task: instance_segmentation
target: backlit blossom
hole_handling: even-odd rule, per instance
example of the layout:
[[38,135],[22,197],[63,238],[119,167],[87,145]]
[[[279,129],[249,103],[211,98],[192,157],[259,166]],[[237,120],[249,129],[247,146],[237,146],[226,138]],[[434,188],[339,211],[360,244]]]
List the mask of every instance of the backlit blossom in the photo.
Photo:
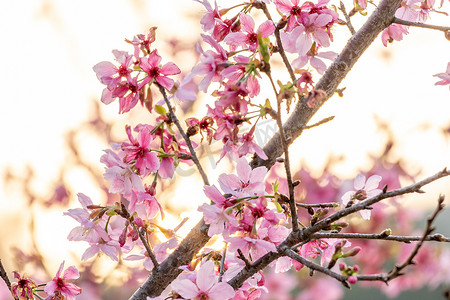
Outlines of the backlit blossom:
[[143,79],[142,86],[155,80],[160,85],[166,89],[170,91],[174,84],[174,80],[167,77],[169,75],[175,75],[181,72],[179,68],[175,64],[170,62],[161,67],[159,65],[162,57],[158,55],[157,50],[153,50],[148,57],[142,57],[140,63],[140,68],[149,75]]
[[[446,72],[445,73],[441,73],[433,75],[433,76],[437,77],[442,80],[435,83],[435,85],[445,85],[449,84],[450,84],[450,61],[447,66]],[[450,89],[450,85],[449,85],[449,89]]]
[[[363,174],[358,174],[354,181],[354,187],[355,191],[348,191],[340,198],[345,206],[351,201],[357,200],[360,201],[373,197],[381,193],[381,190],[377,188],[382,178],[378,175],[373,175],[367,179],[366,183],[366,178]],[[369,220],[371,214],[370,210],[361,210],[360,213],[365,220]]]
[[130,143],[122,143],[122,149],[125,154],[125,162],[128,163],[135,161],[136,168],[142,176],[147,176],[148,174],[156,172],[159,168],[160,162],[157,156],[154,152],[151,152],[150,145],[153,140],[150,129],[147,127],[142,127],[135,139],[132,135],[130,126],[126,126],[126,130]]
[[63,272],[64,262],[62,262],[56,275],[44,288],[44,291],[50,296],[46,299],[52,299],[52,297],[58,294],[65,296],[67,300],[71,300],[75,299],[75,296],[81,293],[81,288],[70,282],[80,277],[77,269],[73,266],[67,268],[61,276],[62,270]]
[[235,294],[234,290],[227,282],[218,282],[217,279],[213,261],[206,261],[199,269],[194,280],[184,279],[176,279],[171,285],[174,291],[186,299],[199,299],[222,300],[231,299]]

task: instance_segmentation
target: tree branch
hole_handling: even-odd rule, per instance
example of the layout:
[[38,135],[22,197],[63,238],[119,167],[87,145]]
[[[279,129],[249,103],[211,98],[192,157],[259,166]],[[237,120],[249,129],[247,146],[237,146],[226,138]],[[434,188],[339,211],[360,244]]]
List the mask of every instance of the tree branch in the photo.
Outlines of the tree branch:
[[445,32],[450,31],[450,27],[446,26],[441,26],[416,22],[409,21],[400,19],[396,17],[395,17],[393,21],[393,23],[399,24],[401,25],[417,27],[421,28],[432,29],[441,31]]
[[305,243],[311,240],[314,234],[330,225],[331,223],[360,210],[365,209],[369,206],[384,199],[414,192],[422,192],[421,189],[424,185],[428,184],[440,178],[450,175],[450,172],[445,169],[444,170],[415,184],[389,192],[383,193],[363,201],[361,203],[343,209],[309,227],[301,229],[299,232],[291,232],[287,238],[281,244],[277,246],[277,253],[269,252],[253,263],[252,263],[250,267],[242,270],[234,277],[228,283],[235,288],[239,288],[244,282],[254,274],[265,267],[273,261],[284,255],[285,249],[295,247],[300,243]]
[[360,275],[356,276],[358,280],[365,281],[382,281],[386,283],[391,280],[402,275],[401,271],[410,265],[414,265],[414,259],[418,253],[423,244],[427,240],[427,236],[435,229],[432,224],[439,213],[443,210],[444,206],[443,202],[445,197],[441,194],[438,199],[438,204],[435,210],[431,216],[427,220],[427,225],[425,229],[422,237],[416,245],[413,250],[410,254],[401,265],[395,265],[391,271],[386,274]]
[[[415,241],[419,241],[424,237],[420,236],[402,236],[388,235],[388,236],[381,234],[372,234],[350,233],[316,233],[311,236],[313,240],[314,239],[332,238],[339,239],[370,239],[391,241],[395,241],[399,242],[408,243]],[[450,242],[450,238],[445,237],[440,234],[434,234],[432,235],[428,235],[425,237],[425,241],[446,242]]]

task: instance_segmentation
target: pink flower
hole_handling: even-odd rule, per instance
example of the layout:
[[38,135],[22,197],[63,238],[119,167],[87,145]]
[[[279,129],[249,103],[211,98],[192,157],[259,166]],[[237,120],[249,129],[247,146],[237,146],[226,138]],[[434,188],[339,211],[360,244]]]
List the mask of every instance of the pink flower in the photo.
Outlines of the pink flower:
[[383,45],[386,46],[388,42],[391,43],[395,40],[397,41],[401,41],[403,39],[403,35],[408,33],[407,27],[399,24],[393,24],[388,27],[388,28],[384,29],[381,36]]
[[216,82],[220,81],[222,77],[220,74],[224,68],[228,60],[226,51],[210,36],[205,35],[201,35],[204,41],[212,46],[217,52],[210,50],[205,51],[197,44],[197,52],[201,53],[200,62],[192,70],[190,74],[188,74],[185,80],[191,80],[195,76],[204,76],[199,85],[199,89],[206,93],[208,87],[212,81]]
[[[373,175],[367,179],[366,183],[366,178],[363,174],[358,174],[354,181],[354,187],[355,191],[348,191],[340,198],[345,206],[351,201],[356,200],[362,201],[368,198],[373,197],[381,193],[381,190],[377,188],[382,178],[378,175]],[[370,210],[361,210],[360,213],[364,220],[369,220],[371,214]]]
[[143,71],[147,73],[148,75],[141,84],[141,87],[148,83],[154,80],[159,84],[165,88],[170,91],[174,85],[174,81],[166,76],[169,75],[175,75],[181,72],[179,68],[175,64],[170,62],[161,67],[159,65],[162,57],[158,55],[157,50],[153,50],[148,57],[141,58],[140,65]]
[[252,170],[244,156],[237,161],[236,170],[238,175],[230,174],[221,174],[219,177],[219,182],[222,190],[226,193],[234,195],[237,197],[241,197],[259,195],[264,195],[265,192],[264,179],[267,173],[267,167],[259,167]]
[[145,176],[155,172],[159,169],[160,165],[160,161],[155,153],[151,152],[150,145],[153,140],[150,129],[147,127],[141,127],[136,140],[132,135],[130,126],[126,126],[126,132],[131,143],[122,143],[122,149],[125,154],[125,162],[128,163],[135,161],[136,167],[140,175]]
[[253,259],[256,260],[269,252],[277,252],[275,244],[269,241],[257,238],[252,238],[248,236],[243,237],[232,237],[225,240],[229,243],[229,251],[237,253],[237,249],[241,250],[246,257],[250,254]]
[[81,288],[70,282],[69,281],[79,278],[79,274],[77,269],[73,265],[65,270],[62,277],[61,276],[62,271],[64,266],[64,261],[63,261],[55,277],[44,287],[44,291],[50,296],[45,299],[54,299],[56,295],[60,295],[65,296],[67,300],[71,300],[75,299],[75,296],[81,293]]
[[226,43],[233,46],[249,47],[250,51],[254,51],[257,49],[258,45],[257,35],[260,34],[262,38],[270,36],[274,32],[275,28],[272,21],[268,20],[261,24],[258,28],[257,32],[254,32],[254,28],[255,26],[254,21],[251,16],[240,12],[239,17],[242,26],[243,32],[233,32],[228,34],[224,41]]
[[[445,73],[441,73],[433,75],[434,76],[439,78],[442,79],[434,84],[436,85],[445,85],[450,84],[450,61],[447,66],[446,72]],[[450,90],[450,85],[449,88]]]
[[126,197],[130,196],[133,189],[139,191],[144,191],[144,187],[141,179],[139,175],[135,174],[129,165],[122,161],[118,155],[110,149],[105,150],[105,154],[101,157],[100,161],[105,164],[107,168],[104,174],[104,178],[111,183],[109,190],[110,193],[117,193],[122,194]]
[[113,53],[115,57],[117,62],[121,65],[117,68],[113,63],[105,61],[99,63],[94,66],[93,69],[95,71],[98,78],[102,83],[106,85],[109,90],[111,90],[120,82],[122,78],[126,78],[129,82],[131,79],[130,75],[133,70],[130,68],[132,64],[132,56],[127,53],[123,51],[113,50]]
[[327,69],[326,65],[320,58],[327,59],[333,61],[337,57],[337,53],[331,51],[321,52],[318,51],[318,46],[312,48],[305,54],[307,55],[300,56],[292,62],[292,66],[297,69],[301,69],[309,62],[312,67],[316,69],[318,73],[322,75]]
[[235,293],[232,287],[228,284],[224,282],[217,282],[216,273],[214,267],[214,263],[211,261],[206,261],[199,269],[194,280],[192,281],[188,279],[179,279],[174,281],[171,285],[174,291],[186,299],[204,299],[225,300],[234,297]]
[[24,276],[20,276],[18,272],[17,271],[13,271],[14,277],[17,281],[17,283],[13,283],[11,286],[11,291],[13,296],[16,297],[21,300],[31,300],[35,299],[33,293],[34,289],[38,287],[37,286],[36,284],[33,280],[29,278]]

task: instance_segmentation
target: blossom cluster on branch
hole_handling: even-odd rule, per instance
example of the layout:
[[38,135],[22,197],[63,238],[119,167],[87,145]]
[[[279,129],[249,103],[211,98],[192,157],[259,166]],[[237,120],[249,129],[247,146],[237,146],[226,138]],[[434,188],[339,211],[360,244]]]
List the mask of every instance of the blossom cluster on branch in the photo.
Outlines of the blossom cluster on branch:
[[[382,265],[391,255],[372,241],[380,239],[395,241],[388,226],[388,215],[379,201],[390,199],[391,206],[400,206],[396,197],[409,193],[421,193],[424,185],[450,174],[446,169],[424,180],[401,189],[399,180],[401,168],[380,163],[368,174],[359,174],[352,183],[341,181],[325,172],[320,178],[314,178],[304,170],[292,173],[288,149],[294,137],[308,127],[304,125],[295,132],[282,121],[281,110],[285,109],[288,113],[301,107],[306,114],[303,122],[334,94],[317,87],[315,77],[340,68],[336,63],[345,57],[331,51],[323,51],[333,43],[333,33],[339,25],[348,27],[357,41],[351,18],[356,12],[366,16],[369,3],[363,0],[353,1],[354,8],[348,13],[342,2],[339,9],[327,0],[317,2],[293,0],[252,1],[221,9],[207,0],[196,0],[207,10],[200,22],[204,32],[195,48],[201,59],[187,75],[181,76],[181,69],[174,63],[165,61],[155,45],[157,27],[126,41],[133,49],[133,53],[113,49],[115,62],[100,62],[93,68],[100,82],[105,85],[101,98],[104,105],[117,101],[121,115],[139,108],[138,103],[156,118],[153,123],[128,125],[124,128],[128,141],[111,144],[100,159],[105,167],[104,177],[109,183],[109,193],[119,195],[121,200],[111,204],[99,204],[83,193],[77,194],[81,207],[64,212],[80,224],[69,233],[68,240],[86,242],[88,246],[80,259],[86,261],[102,253],[114,261],[142,261],[142,266],[151,274],[130,299],[254,299],[267,297],[277,289],[270,289],[272,278],[308,268],[311,274],[321,272],[347,287],[360,281],[387,282],[402,275],[401,271],[421,258],[434,266],[431,259],[432,250],[419,251],[425,241],[449,242],[448,238],[432,234],[432,222],[443,207],[441,199],[423,234],[417,238],[409,235],[411,218],[403,208],[397,210],[399,221],[405,222],[396,233],[405,230],[398,239],[403,242],[420,241],[413,250],[406,247],[400,256],[405,262],[384,275]],[[158,217],[164,218],[163,206],[158,199],[161,182],[172,178],[180,162],[196,168],[202,177],[205,203],[198,207],[204,218],[183,241],[176,233],[183,223],[171,230],[158,225]],[[408,33],[408,27],[427,20],[429,14],[439,12],[444,3],[437,4],[430,0],[383,0],[372,18],[384,18],[377,29],[385,46],[390,42],[399,41]],[[217,163],[226,157],[235,165],[235,172],[221,174],[217,184],[210,183],[198,156],[198,145],[214,141],[222,143]],[[45,285],[46,299],[72,299],[82,291],[70,281],[78,277],[78,271],[70,266],[62,275],[63,263],[54,279]],[[279,128],[280,143],[277,149],[285,156],[276,155],[256,143],[254,133],[260,121],[268,118],[275,119]],[[206,116],[187,118],[181,123],[174,100],[195,101],[201,91],[215,99],[208,104]],[[30,279],[15,272],[16,282],[10,287],[15,299],[33,299],[40,288]],[[291,80],[286,83],[272,78],[273,61],[279,54]],[[205,247],[211,237],[217,237],[222,246],[221,251]],[[450,62],[445,73],[439,73],[437,85],[448,85]],[[262,81],[268,82],[273,90],[273,97],[262,93]],[[264,13],[265,21],[257,22],[254,18],[256,10]],[[248,156],[268,164],[248,164]],[[266,275],[263,270],[272,265],[276,274]],[[274,11],[279,13],[279,21],[271,18]],[[362,217],[344,218],[358,212]],[[360,55],[371,42],[362,46]],[[308,128],[326,123],[330,118]],[[439,28],[448,34],[450,28]]]

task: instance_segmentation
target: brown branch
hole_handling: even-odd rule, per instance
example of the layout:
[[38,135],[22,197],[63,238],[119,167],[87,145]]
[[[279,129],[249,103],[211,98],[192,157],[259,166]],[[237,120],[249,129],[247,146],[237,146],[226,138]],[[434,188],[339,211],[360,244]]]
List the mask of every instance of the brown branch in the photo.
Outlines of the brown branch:
[[[322,90],[327,94],[322,101],[312,108],[307,105],[307,101],[299,101],[293,112],[289,118],[284,124],[284,132],[290,144],[303,132],[304,127],[325,102],[332,96],[337,89],[339,85],[359,58],[381,32],[393,22],[395,12],[399,6],[402,0],[383,0],[375,11],[357,33],[351,37],[346,46],[325,73],[315,87],[315,90]],[[279,132],[272,137],[263,149],[269,159],[263,161],[260,157],[255,157],[252,162],[252,167],[265,166],[269,169],[282,154],[283,150],[279,145],[281,144]]]
[[[372,234],[350,233],[316,233],[312,235],[312,239],[334,238],[339,239],[367,239],[378,240],[395,241],[399,242],[408,243],[415,241],[419,241],[424,237],[420,236],[401,236],[378,234]],[[445,237],[440,234],[434,234],[432,235],[428,235],[425,237],[425,241],[446,242],[450,242],[450,238]]]
[[294,187],[290,167],[289,147],[287,142],[285,138],[283,126],[281,116],[281,100],[274,83],[270,71],[270,67],[265,72],[270,80],[272,86],[276,96],[277,106],[277,111],[276,120],[280,135],[282,148],[284,153],[284,163],[289,193],[289,205],[291,213],[292,229],[295,233],[299,230],[297,210],[295,203]]
[[139,230],[133,223],[133,226],[138,232],[140,239],[144,246],[154,266],[153,270],[157,270],[159,268],[159,264],[154,254],[149,245],[147,240],[144,235],[145,228],[142,228],[142,230]]
[[285,255],[297,261],[303,265],[311,269],[312,270],[320,272],[325,274],[339,281],[347,288],[351,288],[349,283],[347,280],[348,277],[334,272],[327,268],[314,263],[304,258],[300,255],[292,250],[288,248],[287,247],[284,251]]
[[359,204],[347,207],[320,221],[313,225],[303,229],[296,233],[292,231],[289,235],[281,244],[277,246],[278,253],[270,252],[263,256],[252,264],[250,268],[245,268],[234,277],[228,283],[235,288],[239,288],[245,281],[256,273],[264,268],[273,261],[284,255],[285,249],[296,247],[300,244],[310,241],[317,232],[327,227],[332,223],[348,215],[356,212],[360,210],[365,209],[369,206],[384,199],[401,195],[420,191],[423,186],[443,177],[450,175],[450,172],[445,169],[444,170],[415,184],[389,192],[383,193],[363,201]]
[[409,265],[414,265],[414,259],[418,253],[423,244],[427,239],[428,235],[435,229],[432,225],[438,214],[443,210],[444,206],[444,196],[440,195],[438,199],[438,204],[435,210],[431,216],[427,220],[427,225],[425,229],[422,237],[416,245],[413,250],[410,254],[401,265],[395,265],[391,271],[385,274],[361,275],[356,276],[358,280],[363,281],[382,281],[386,283],[393,279],[403,275],[402,271]]
[[441,31],[445,32],[450,31],[450,27],[446,26],[441,26],[416,22],[409,21],[400,19],[396,17],[395,17],[393,21],[393,23],[399,24],[401,25],[417,27],[421,28],[432,29]]
[[11,283],[9,279],[6,271],[2,263],[1,258],[0,260],[0,275],[2,279],[3,279],[7,286],[10,291],[11,291]]
[[344,4],[341,0],[339,9],[343,14],[346,20],[346,25],[350,31],[353,36],[356,32],[352,24],[351,23],[350,17],[347,12]]

